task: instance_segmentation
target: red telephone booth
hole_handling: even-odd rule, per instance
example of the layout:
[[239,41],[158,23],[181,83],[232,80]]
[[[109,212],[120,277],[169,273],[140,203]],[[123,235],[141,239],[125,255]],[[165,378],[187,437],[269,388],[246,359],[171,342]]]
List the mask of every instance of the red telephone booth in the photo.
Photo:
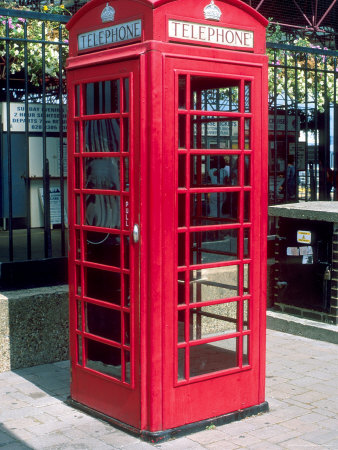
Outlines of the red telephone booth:
[[70,51],[68,62],[69,114],[69,189],[71,358],[72,364],[71,397],[74,403],[151,440],[163,439],[211,423],[223,423],[267,409],[264,394],[265,361],[266,245],[267,200],[267,59],[264,53],[266,19],[240,0],[111,0],[91,0],[69,21]]

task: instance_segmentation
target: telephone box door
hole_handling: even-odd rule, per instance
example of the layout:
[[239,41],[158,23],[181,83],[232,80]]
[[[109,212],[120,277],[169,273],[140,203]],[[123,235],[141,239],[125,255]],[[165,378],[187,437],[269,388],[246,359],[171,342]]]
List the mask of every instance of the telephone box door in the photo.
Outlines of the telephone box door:
[[[68,75],[70,112],[69,169],[71,179],[70,200],[70,231],[72,252],[69,259],[71,292],[70,301],[72,369],[72,399],[135,427],[140,427],[140,396],[138,316],[139,292],[139,274],[137,229],[139,209],[138,189],[134,170],[138,165],[137,140],[139,127],[135,99],[139,99],[138,62],[126,62],[78,69]],[[131,232],[135,226],[134,240]]]
[[264,403],[264,288],[264,272],[265,240],[260,238],[265,232],[264,212],[266,208],[263,191],[266,180],[263,127],[266,123],[262,103],[265,99],[262,84],[262,66],[243,63],[237,55],[235,64],[207,61],[192,62],[188,59],[167,59],[164,98],[170,98],[170,93],[176,93],[167,105],[167,122],[175,124],[175,133],[166,139],[167,148],[176,150],[167,154],[166,168],[172,167],[173,173],[167,173],[166,184],[173,180],[169,189],[176,191],[171,208],[166,205],[168,213],[163,222],[168,225],[166,236],[170,236],[169,227],[176,230],[171,244],[167,241],[167,249],[173,248],[171,258],[167,253],[167,260],[173,260],[175,264],[166,273],[168,284],[173,286],[174,308],[166,301],[166,323],[173,325],[165,328],[165,348],[172,349],[167,351],[165,361],[164,428],[190,423]]

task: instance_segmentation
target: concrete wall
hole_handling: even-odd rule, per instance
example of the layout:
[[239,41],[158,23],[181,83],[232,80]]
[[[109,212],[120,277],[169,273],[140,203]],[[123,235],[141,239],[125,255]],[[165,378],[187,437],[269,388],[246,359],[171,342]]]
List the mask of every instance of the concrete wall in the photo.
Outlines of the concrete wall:
[[68,325],[68,286],[51,286],[51,287],[1,292],[0,297],[0,372],[68,359],[69,338]]

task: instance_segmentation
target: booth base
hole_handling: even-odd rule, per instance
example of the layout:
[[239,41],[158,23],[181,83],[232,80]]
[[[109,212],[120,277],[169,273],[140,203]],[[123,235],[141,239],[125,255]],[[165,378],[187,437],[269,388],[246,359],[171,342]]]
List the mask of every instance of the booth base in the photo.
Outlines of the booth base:
[[105,421],[118,428],[130,434],[134,435],[147,442],[156,443],[163,442],[168,440],[177,438],[203,430],[209,427],[218,426],[241,420],[245,418],[269,411],[269,407],[268,402],[264,402],[258,405],[239,410],[223,415],[184,425],[179,427],[166,430],[153,432],[145,430],[141,430],[92,409],[82,404],[77,402],[70,398],[67,399],[67,404],[101,420]]

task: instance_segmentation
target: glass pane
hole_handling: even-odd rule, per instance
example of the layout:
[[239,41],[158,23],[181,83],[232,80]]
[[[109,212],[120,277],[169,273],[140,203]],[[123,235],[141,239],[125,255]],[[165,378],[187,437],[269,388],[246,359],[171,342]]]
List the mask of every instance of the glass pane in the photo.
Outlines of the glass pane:
[[198,194],[191,194],[190,211],[190,219],[191,225],[199,226],[208,225],[215,225],[221,223],[234,223],[239,222],[239,210],[238,206],[239,192],[212,192],[214,193]]
[[80,114],[80,85],[76,85],[78,86],[75,86],[75,116],[79,116]]
[[247,150],[251,148],[251,119],[245,119],[245,149]]
[[126,307],[130,307],[130,278],[128,274],[127,274],[125,275],[124,276],[124,306]]
[[124,345],[130,345],[130,314],[126,313],[124,313]]
[[185,201],[186,197],[185,194],[180,194],[182,195],[178,195],[178,225],[179,227],[183,227],[186,226],[186,206]]
[[251,82],[245,82],[245,111],[246,113],[250,113],[251,111]]
[[238,120],[233,120],[220,117],[210,116],[195,116],[191,116],[191,148],[200,149],[239,149],[239,138],[238,134],[239,124]]
[[75,124],[75,153],[79,153],[80,151],[80,125],[77,121]]
[[113,80],[109,81],[104,81],[92,83],[85,84],[85,114],[88,115],[96,114],[113,113],[118,113],[120,110],[120,80]]
[[249,258],[250,256],[250,229],[246,228],[244,230],[244,240],[243,253],[243,257],[245,258]]
[[190,309],[190,340],[195,340],[219,336],[222,335],[237,332],[238,328],[237,322],[238,314],[238,302],[231,302],[226,303]]
[[124,267],[125,269],[129,269],[129,236],[124,236]]
[[250,186],[251,184],[251,164],[250,166],[251,161],[251,157],[247,155],[244,158],[244,185],[246,186]]
[[182,304],[185,303],[185,272],[179,272],[178,275],[178,304]]
[[129,192],[129,158],[125,158],[123,159],[124,175],[124,184],[123,189],[125,192]]
[[123,82],[124,86],[124,94],[123,111],[125,112],[129,112],[129,78],[124,78]]
[[185,311],[178,311],[178,342],[184,342],[185,340]]
[[90,368],[94,370],[111,376],[121,381],[121,350],[118,348],[112,347],[102,343],[88,339],[86,339],[87,356],[86,367]]
[[76,265],[76,295],[81,296],[82,294],[82,289],[81,272],[81,266]]
[[79,225],[81,224],[81,199],[80,195],[75,195],[75,223]]
[[184,115],[179,115],[178,118],[178,147],[181,148],[186,148],[186,116]]
[[250,364],[249,359],[249,339],[250,339],[249,335],[244,335],[243,338],[243,352],[242,361],[242,365],[245,366]]
[[178,349],[178,380],[184,380],[185,378],[185,348],[182,348]]
[[222,211],[221,209],[222,216],[226,219],[222,221],[225,223],[230,222],[239,222],[239,195],[241,195],[237,192],[233,192],[229,193],[228,191],[225,196],[222,206]]
[[85,304],[86,324],[86,331],[94,335],[121,343],[121,312],[116,310],[106,308],[93,304],[87,303]]
[[104,195],[92,194],[86,196],[85,215],[85,224],[87,225],[99,227],[119,229],[120,227],[120,197],[113,195]]
[[190,302],[192,303],[226,299],[238,296],[239,290],[239,275],[238,277],[239,270],[238,266],[225,266],[227,267],[212,268],[208,269],[196,270],[190,272]]
[[190,377],[192,377],[228,369],[238,367],[238,338],[232,338],[211,343],[190,347]]
[[85,260],[91,262],[107,265],[111,266],[120,267],[120,236],[107,233],[91,232],[84,232],[84,237],[86,245],[86,251]]
[[190,182],[193,187],[202,187],[206,186],[210,187],[215,186],[239,186],[239,180],[238,174],[239,170],[239,155],[192,155],[190,165]]
[[238,259],[238,229],[234,230],[218,230],[212,231],[194,232],[190,234],[191,241],[190,264],[205,264],[223,261],[229,261]]
[[94,120],[85,122],[85,145],[84,152],[120,152],[120,119],[104,119],[102,120]]
[[244,300],[243,303],[243,330],[247,330],[250,328],[249,319],[249,300]]
[[178,266],[185,266],[185,249],[186,235],[185,233],[181,233],[179,234],[178,235]]
[[250,202],[251,193],[248,191],[246,192],[244,192],[244,222],[249,222],[251,221]]
[[82,329],[82,303],[78,301],[76,302],[77,308],[77,329],[81,331]]
[[80,232],[79,230],[75,230],[75,257],[77,260],[81,260],[81,237]]
[[[209,194],[203,194],[192,194],[190,202],[190,219],[191,225],[203,225],[208,223],[213,224],[220,222],[216,220],[219,216],[212,220],[208,220],[209,214]],[[224,194],[219,194],[217,195],[221,196]]]
[[75,189],[80,189],[81,176],[81,171],[80,167],[81,163],[79,158],[77,157],[74,158],[75,172]]
[[83,356],[82,336],[81,335],[77,335],[77,363],[80,365],[82,365],[83,359],[82,354]]
[[86,295],[88,297],[95,299],[109,302],[117,305],[121,305],[121,281],[119,273],[107,271],[91,268],[85,268],[85,273]]
[[124,118],[123,121],[123,127],[124,133],[123,135],[124,137],[123,152],[129,152],[130,139],[129,138],[129,120],[128,118]]
[[124,352],[125,366],[125,381],[126,383],[130,383],[130,373],[131,369],[130,364],[130,352],[126,351]]
[[235,80],[231,80],[196,76],[191,76],[191,109],[208,111],[239,112],[239,81]]
[[84,179],[83,181],[85,189],[93,189],[116,190],[120,190],[120,158],[84,158]]
[[250,268],[249,264],[244,264],[244,295],[250,293]]
[[179,89],[178,98],[178,108],[181,109],[186,109],[186,76],[184,75],[180,75],[178,78],[178,91]]
[[186,155],[179,155],[178,158],[178,187],[182,188],[186,187]]

